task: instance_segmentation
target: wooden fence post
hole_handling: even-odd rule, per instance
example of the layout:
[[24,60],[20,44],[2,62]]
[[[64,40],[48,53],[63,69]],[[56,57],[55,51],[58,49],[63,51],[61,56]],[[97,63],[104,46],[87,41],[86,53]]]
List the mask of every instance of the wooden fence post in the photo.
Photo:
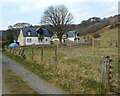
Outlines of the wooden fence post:
[[41,49],[41,60],[43,63],[43,46]]
[[13,51],[15,55],[15,48],[13,46]]
[[115,47],[118,47],[118,43],[116,39],[115,43]]
[[[118,75],[119,77],[119,72],[117,70],[117,73],[115,69],[117,69],[114,67],[116,67],[120,68],[118,66],[110,66],[109,69],[109,76],[110,82],[109,83],[110,91],[114,92],[118,94],[120,94],[120,90],[119,83],[120,81]],[[119,70],[119,69],[118,68],[118,70]]]
[[7,50],[7,46],[5,44],[4,50],[5,48],[5,52]]
[[14,54],[13,46],[12,49],[11,47],[12,51],[13,52],[10,52]]
[[55,61],[57,61],[57,46],[55,49]]
[[21,55],[21,50],[22,50],[20,46],[19,51],[19,55]]
[[25,48],[24,46],[21,54],[21,55],[25,60],[25,53],[24,55]]
[[12,48],[10,48],[10,53],[12,53]]
[[32,49],[32,61],[34,58],[33,59],[34,52],[33,51],[33,47],[31,47]]
[[110,81],[112,80],[112,70],[113,72],[112,67],[111,65],[109,68],[109,86],[111,91],[112,87],[111,89],[112,85]]
[[7,47],[6,46],[6,51],[8,51],[9,52]]
[[7,51],[10,52],[10,50],[11,49],[7,48]]
[[12,48],[12,52],[14,55],[14,50],[12,46],[11,50]]
[[110,61],[110,57],[108,56],[107,55],[104,59],[102,69],[102,74],[103,72],[102,77],[102,83],[104,84],[105,88],[107,88],[108,90],[109,86],[109,73]]
[[15,50],[17,50],[15,46],[14,50],[14,54],[17,55],[17,51]]
[[17,52],[17,55],[19,55],[19,47],[17,47],[17,51],[16,49]]
[[11,48],[11,53],[14,53],[12,46]]

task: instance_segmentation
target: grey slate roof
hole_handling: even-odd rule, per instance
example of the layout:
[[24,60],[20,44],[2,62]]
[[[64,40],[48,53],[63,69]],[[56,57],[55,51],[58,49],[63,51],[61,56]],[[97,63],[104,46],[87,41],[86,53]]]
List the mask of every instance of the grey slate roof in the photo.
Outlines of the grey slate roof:
[[69,31],[67,33],[69,38],[70,37],[74,37],[75,36],[75,32],[77,31]]
[[[37,37],[36,30],[36,28],[22,28],[23,36],[26,37]],[[31,32],[31,35],[28,35],[28,32]]]
[[[22,28],[23,36],[26,37],[38,37],[37,32],[38,29],[36,28]],[[50,37],[50,34],[48,29],[42,29],[43,31],[43,36],[48,37]],[[29,32],[32,34],[28,35],[28,33]]]
[[[67,35],[65,34],[63,34],[62,39],[66,39],[67,37]],[[53,38],[57,39],[55,38],[57,38],[59,37],[55,34],[54,33]]]
[[[64,39],[67,38],[67,34],[68,36],[68,38],[76,36],[75,35],[75,33],[76,31],[69,31],[61,37]],[[56,34],[55,35],[54,33],[53,38],[58,38]],[[77,33],[78,33],[79,32],[77,32]]]
[[56,34],[55,35],[54,33],[53,38],[58,38]]
[[42,29],[44,32],[44,36],[49,37],[50,37],[50,34],[48,29]]

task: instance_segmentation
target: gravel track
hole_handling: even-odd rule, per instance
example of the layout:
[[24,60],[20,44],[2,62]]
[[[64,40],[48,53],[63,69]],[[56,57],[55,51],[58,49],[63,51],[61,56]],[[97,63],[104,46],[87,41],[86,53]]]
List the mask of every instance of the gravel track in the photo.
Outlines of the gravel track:
[[39,93],[37,94],[65,94],[63,91],[55,87],[47,82],[40,78],[36,75],[30,71],[25,68],[21,65],[15,61],[11,59],[6,56],[2,55],[4,56],[1,56],[0,59],[2,57],[2,61],[3,67],[7,67],[11,70],[23,80],[32,88],[37,92]]

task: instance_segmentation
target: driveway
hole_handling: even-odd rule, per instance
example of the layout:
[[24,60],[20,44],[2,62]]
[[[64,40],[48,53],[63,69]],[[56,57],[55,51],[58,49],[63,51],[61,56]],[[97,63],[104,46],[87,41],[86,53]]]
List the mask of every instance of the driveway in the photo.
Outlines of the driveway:
[[21,65],[13,60],[3,55],[4,56],[0,56],[0,60],[2,57],[2,63],[3,67],[6,67],[13,71],[13,72],[23,80],[32,88],[39,94],[65,94],[63,91],[55,87],[47,82],[40,78],[36,75],[30,71],[25,68]]

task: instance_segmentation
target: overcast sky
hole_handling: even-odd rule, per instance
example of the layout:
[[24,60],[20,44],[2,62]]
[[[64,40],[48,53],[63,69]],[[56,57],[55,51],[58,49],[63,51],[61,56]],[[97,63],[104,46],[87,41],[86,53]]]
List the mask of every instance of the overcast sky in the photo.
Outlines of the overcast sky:
[[50,6],[65,5],[72,14],[73,14],[74,18],[74,24],[78,24],[82,21],[94,16],[102,18],[107,17],[113,16],[118,14],[118,3],[120,0],[0,0],[0,14],[1,12],[0,19],[0,30],[5,29],[10,25],[12,25],[18,22],[27,22],[33,25],[40,25],[40,20],[43,13],[45,9],[46,9]]

